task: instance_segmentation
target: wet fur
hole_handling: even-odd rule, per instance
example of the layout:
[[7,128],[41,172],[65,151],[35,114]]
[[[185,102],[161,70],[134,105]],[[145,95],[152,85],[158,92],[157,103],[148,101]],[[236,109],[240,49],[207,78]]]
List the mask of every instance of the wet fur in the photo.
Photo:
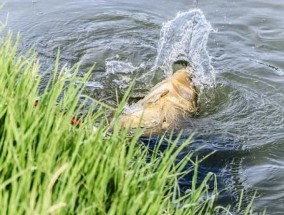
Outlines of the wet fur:
[[178,125],[182,118],[191,117],[197,112],[197,102],[198,96],[196,88],[192,81],[192,70],[189,68],[185,68],[177,71],[170,77],[156,85],[145,97],[133,105],[131,106],[131,110],[121,116],[120,121],[123,128],[130,127],[132,130],[139,127],[144,129],[143,135],[160,134],[170,129],[172,129]]

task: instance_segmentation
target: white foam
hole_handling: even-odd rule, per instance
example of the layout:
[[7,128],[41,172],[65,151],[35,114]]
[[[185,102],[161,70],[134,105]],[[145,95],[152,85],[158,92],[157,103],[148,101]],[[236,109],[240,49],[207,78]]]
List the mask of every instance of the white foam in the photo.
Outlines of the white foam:
[[112,74],[123,73],[125,74],[132,73],[139,67],[134,67],[131,63],[127,62],[125,62],[117,60],[108,60],[104,63],[106,63],[106,68],[107,74]]

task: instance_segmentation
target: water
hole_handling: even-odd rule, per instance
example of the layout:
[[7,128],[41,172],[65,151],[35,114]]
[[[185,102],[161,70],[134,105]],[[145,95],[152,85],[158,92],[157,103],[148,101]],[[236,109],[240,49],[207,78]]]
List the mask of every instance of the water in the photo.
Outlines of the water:
[[[44,69],[52,68],[57,49],[61,49],[61,63],[71,65],[80,61],[82,65],[81,72],[85,72],[96,62],[92,78],[88,86],[90,95],[115,104],[114,88],[118,88],[121,97],[134,77],[138,80],[132,98],[138,98],[144,95],[150,87],[171,73],[171,64],[175,58],[179,58],[191,60],[198,72],[195,80],[201,90],[200,107],[200,115],[195,119],[191,119],[185,127],[188,135],[194,131],[196,135],[195,144],[202,144],[206,146],[203,152],[217,150],[216,154],[201,167],[214,172],[218,175],[220,187],[225,186],[229,187],[229,195],[224,194],[223,202],[233,201],[232,195],[236,195],[242,187],[249,195],[257,190],[255,206],[260,211],[267,207],[267,214],[282,214],[284,210],[284,118],[284,64],[283,60],[284,42],[284,3],[278,0],[265,1],[261,0],[214,0],[193,1],[185,0],[176,1],[164,0],[151,1],[147,0],[92,0],[72,1],[68,0],[56,1],[9,0],[1,11],[0,16],[3,21],[9,11],[9,20],[8,25],[14,32],[19,31],[21,35],[21,49],[25,50],[32,47],[37,50]],[[202,12],[190,11],[196,7]]]

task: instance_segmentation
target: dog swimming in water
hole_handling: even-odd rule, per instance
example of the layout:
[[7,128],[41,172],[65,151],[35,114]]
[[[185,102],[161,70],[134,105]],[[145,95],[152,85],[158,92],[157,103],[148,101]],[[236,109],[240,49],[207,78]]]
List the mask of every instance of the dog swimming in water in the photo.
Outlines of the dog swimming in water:
[[143,136],[157,135],[173,129],[178,126],[182,119],[189,117],[193,117],[197,112],[197,104],[198,96],[197,89],[192,80],[194,73],[194,69],[186,62],[183,67],[178,69],[169,77],[152,88],[150,92],[142,99],[130,106],[132,107],[120,117],[119,122],[123,128],[129,128],[134,131],[137,128],[143,128]]

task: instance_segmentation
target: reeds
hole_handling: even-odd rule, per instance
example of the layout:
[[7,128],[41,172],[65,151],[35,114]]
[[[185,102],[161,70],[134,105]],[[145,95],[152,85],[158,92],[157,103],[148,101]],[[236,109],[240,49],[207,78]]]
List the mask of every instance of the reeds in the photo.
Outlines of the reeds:
[[[139,143],[140,130],[136,131],[133,137],[129,139],[127,130],[122,130],[116,120],[121,112],[127,96],[123,100],[117,109],[111,122],[104,117],[108,107],[88,97],[83,95],[84,86],[90,76],[90,72],[82,77],[78,75],[79,68],[77,65],[70,69],[60,69],[56,60],[52,77],[43,89],[39,87],[45,73],[40,73],[40,66],[34,54],[18,55],[17,42],[12,42],[12,37],[10,33],[5,39],[1,40],[0,59],[0,214],[113,214],[117,215],[132,214],[208,214],[229,213],[225,208],[213,205],[218,195],[217,186],[212,191],[208,190],[207,182],[212,179],[216,181],[214,174],[209,173],[200,186],[196,186],[198,167],[198,160],[192,160],[192,153],[177,163],[176,158],[180,152],[190,144],[190,138],[179,146],[177,140],[168,139],[168,148],[162,152],[158,149],[161,142],[151,151],[145,144]],[[194,171],[192,186],[188,188],[188,193],[180,193],[177,180],[189,171]],[[184,168],[187,163],[192,163],[194,170],[188,170]],[[92,126],[97,122],[97,131],[93,132]],[[84,118],[78,118],[83,112]]]

